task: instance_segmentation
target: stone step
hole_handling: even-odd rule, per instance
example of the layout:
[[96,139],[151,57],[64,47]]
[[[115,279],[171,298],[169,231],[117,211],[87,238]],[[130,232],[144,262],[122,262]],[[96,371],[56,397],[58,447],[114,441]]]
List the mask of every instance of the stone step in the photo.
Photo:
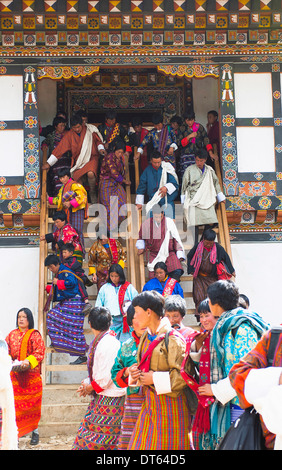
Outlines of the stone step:
[[43,391],[41,418],[39,425],[39,431],[40,437],[48,437],[56,435],[75,435],[82,420],[85,414],[90,401],[90,397],[79,397],[76,391],[79,386],[76,384],[64,385],[48,385],[44,386]]

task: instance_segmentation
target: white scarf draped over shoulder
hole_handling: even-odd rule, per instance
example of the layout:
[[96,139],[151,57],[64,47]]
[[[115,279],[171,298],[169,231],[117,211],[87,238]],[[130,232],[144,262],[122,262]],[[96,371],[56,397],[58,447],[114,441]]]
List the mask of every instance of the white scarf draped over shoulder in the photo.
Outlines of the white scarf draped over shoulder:
[[[146,205],[146,215],[150,212],[154,205],[158,204],[162,197],[159,193],[160,188],[161,188],[167,184],[167,175],[170,174],[174,177],[178,184],[178,177],[173,166],[168,162],[162,162],[161,166],[162,168],[162,173],[158,189],[152,198]],[[167,206],[167,196],[165,196],[165,209]]]
[[159,262],[163,262],[165,263],[169,255],[169,245],[170,237],[174,238],[179,243],[184,253],[185,251],[184,247],[183,245],[178,231],[176,226],[174,222],[171,218],[167,217],[165,218],[166,222],[166,234],[159,251],[156,257],[151,262],[147,264],[148,270],[152,272],[154,269],[155,264]]
[[206,210],[213,206],[216,202],[216,198],[217,194],[214,185],[212,174],[212,169],[207,165],[205,165],[205,174],[201,184],[197,191],[194,195],[192,199],[190,198],[188,185],[185,192],[184,207],[184,212],[188,222],[188,212],[190,207],[196,207],[200,209]]
[[81,150],[75,165],[71,168],[71,174],[72,174],[77,170],[83,168],[90,160],[92,148],[92,134],[95,132],[103,143],[103,139],[102,136],[97,127],[92,124],[90,124],[86,123],[86,131]]

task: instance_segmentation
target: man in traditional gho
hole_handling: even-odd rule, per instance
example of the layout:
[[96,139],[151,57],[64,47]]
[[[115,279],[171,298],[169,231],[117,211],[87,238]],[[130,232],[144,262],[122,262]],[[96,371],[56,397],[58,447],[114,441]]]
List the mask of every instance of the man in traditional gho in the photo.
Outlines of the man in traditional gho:
[[84,123],[81,116],[74,115],[71,120],[71,128],[66,134],[54,150],[42,168],[47,170],[57,162],[59,158],[63,156],[67,151],[71,151],[72,155],[72,161],[71,174],[73,179],[78,182],[82,183],[82,178],[86,175],[89,188],[89,194],[91,202],[96,202],[96,183],[99,157],[99,153],[104,154],[105,152],[105,148],[103,142],[103,138],[96,126],[90,124]]
[[145,169],[140,178],[140,181],[136,193],[136,198],[135,203],[138,209],[142,209],[142,205],[145,203],[145,195],[149,200],[146,204],[146,214],[149,214],[153,206],[157,204],[161,205],[167,210],[170,217],[174,218],[175,214],[175,208],[174,201],[178,195],[179,187],[177,175],[173,167],[170,163],[162,161],[162,158],[160,152],[154,151],[151,156],[150,164]]
[[163,318],[164,314],[164,297],[154,291],[146,291],[138,295],[132,302],[135,310],[134,318],[138,321],[139,327],[147,330],[141,337],[137,353],[137,365],[130,368],[130,376],[128,382],[130,386],[142,386],[145,398],[133,432],[129,441],[128,450],[189,450],[191,445],[190,440],[190,427],[191,419],[188,407],[188,401],[185,395],[185,382],[181,375],[181,366],[185,356],[186,343],[184,337],[173,328],[167,318]]
[[115,111],[108,111],[105,116],[105,123],[99,126],[98,128],[102,136],[104,142],[104,146],[107,152],[109,153],[113,152],[115,147],[117,143],[122,142],[125,144],[125,148],[126,152],[131,152],[131,148],[129,142],[129,137],[124,127],[117,122],[117,117]]
[[163,160],[168,162],[175,166],[174,152],[178,147],[176,143],[172,139],[169,127],[163,123],[163,118],[161,114],[157,114],[153,116],[152,121],[154,125],[154,129],[148,132],[148,133],[144,138],[137,150],[136,159],[139,159],[143,152],[146,145],[152,143],[154,150],[156,150],[160,153]]
[[[218,223],[215,208],[215,203],[224,203],[226,198],[222,192],[218,179],[214,171],[210,166],[206,164],[207,158],[207,153],[204,149],[196,150],[195,157],[195,164],[191,165],[186,169],[183,177],[181,193],[181,202],[184,206],[184,219],[186,220],[187,226],[213,225]],[[195,242],[197,242],[197,233]]]
[[[48,255],[45,260],[45,265],[54,275],[52,284],[45,287],[48,294],[48,298],[43,311],[48,311],[46,321],[47,332],[51,340],[52,346],[58,352],[67,353],[73,356],[79,356],[75,363],[80,364],[86,362],[86,352],[88,348],[84,335],[84,315],[83,311],[85,304],[81,296],[81,292],[79,286],[79,280],[75,273],[60,262],[56,255]],[[51,302],[56,302],[56,305],[49,310]]]
[[203,148],[207,151],[210,158],[212,161],[216,158],[213,152],[213,148],[210,142],[206,131],[203,126],[195,121],[195,112],[189,113],[184,113],[184,124],[181,128],[179,138],[181,143],[180,168],[180,174],[182,178],[186,168],[195,163],[195,157],[198,150]]
[[178,281],[183,273],[181,261],[185,259],[185,251],[181,239],[174,221],[170,218],[165,216],[163,211],[159,206],[155,206],[152,211],[153,215],[145,220],[142,224],[139,233],[139,238],[136,243],[136,247],[138,251],[138,256],[148,251],[148,262],[147,266],[149,271],[149,277],[151,280],[154,276],[154,268],[157,262],[164,262],[167,267],[168,275]]

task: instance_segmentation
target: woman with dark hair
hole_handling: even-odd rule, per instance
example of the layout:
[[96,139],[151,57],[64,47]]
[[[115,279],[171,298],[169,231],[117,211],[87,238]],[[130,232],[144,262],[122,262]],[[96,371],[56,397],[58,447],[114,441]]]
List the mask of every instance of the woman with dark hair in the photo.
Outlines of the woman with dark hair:
[[143,291],[147,291],[154,290],[158,292],[165,297],[170,295],[177,294],[184,298],[183,290],[179,282],[174,278],[169,276],[167,266],[164,262],[157,262],[154,267],[154,273],[155,277],[149,280],[143,287]]
[[118,229],[118,226],[122,218],[120,214],[120,208],[126,204],[126,193],[123,185],[129,185],[132,183],[125,178],[125,170],[124,153],[126,149],[124,142],[118,141],[115,145],[113,151],[104,156],[101,166],[99,178],[99,185],[98,200],[100,204],[104,205],[107,215],[107,221],[103,220],[104,225],[107,225],[107,230],[110,232]]
[[188,112],[183,114],[184,123],[182,127],[181,127],[179,139],[181,143],[180,167],[180,171],[181,179],[183,178],[184,173],[188,166],[195,163],[195,154],[198,149],[205,148],[209,156],[212,160],[216,158],[213,152],[213,148],[210,142],[206,131],[202,124],[195,122],[195,112]]
[[188,450],[190,446],[189,432],[190,424],[190,418],[186,398],[184,392],[185,382],[180,373],[181,367],[185,354],[186,343],[182,335],[172,328],[168,319],[164,317],[164,298],[158,293],[154,291],[145,291],[134,298],[132,304],[135,309],[134,317],[139,324],[139,328],[146,328],[146,332],[141,337],[137,354],[137,365],[131,367],[129,384],[143,387],[145,398],[128,446],[128,450]]
[[[209,307],[209,300],[205,299],[198,305],[198,312],[200,316],[200,322],[201,326],[200,331],[196,333],[187,346],[191,348],[186,352],[194,362],[198,370],[198,394],[201,389],[200,387],[206,384],[210,375],[210,340],[212,332],[217,320],[212,314]],[[195,450],[206,450],[213,449],[211,434],[211,428],[210,405],[213,403],[214,399],[213,397],[202,395],[198,395],[198,407],[193,422],[192,432],[193,434],[193,443]]]
[[83,224],[84,220],[88,218],[88,205],[87,192],[83,186],[72,179],[70,175],[70,168],[61,168],[58,172],[58,177],[62,185],[57,196],[48,198],[49,204],[56,205],[59,211],[64,210],[66,214],[68,223],[72,225],[79,235],[83,249],[84,249]]
[[89,314],[89,323],[95,339],[90,343],[87,363],[88,369],[88,378],[83,380],[77,391],[80,396],[84,396],[90,395],[92,398],[84,418],[80,426],[72,448],[74,450],[117,450],[117,448],[124,408],[123,407],[126,390],[115,385],[111,378],[111,370],[120,346],[120,344],[115,335],[110,331],[111,319],[110,311],[106,308],[94,307]]
[[111,374],[113,382],[119,387],[126,389],[126,398],[124,406],[124,413],[118,447],[119,450],[126,450],[142,406],[144,399],[144,395],[141,387],[138,386],[134,387],[129,386],[129,378],[131,367],[137,363],[136,356],[140,339],[146,328],[140,328],[138,321],[134,318],[135,310],[131,303],[127,311],[127,322],[130,327],[132,327],[131,338],[123,343],[117,355]]
[[119,264],[123,268],[124,268],[126,257],[126,249],[124,248],[119,240],[110,237],[110,235],[106,229],[106,227],[102,227],[102,230],[99,226],[99,235],[89,250],[88,255],[89,276],[92,276],[93,283],[97,283],[97,291],[99,292],[100,288],[106,283],[109,275],[109,269],[112,264]]
[[216,237],[215,231],[211,229],[206,229],[203,234],[202,240],[193,247],[189,252],[187,258],[187,270],[188,274],[193,274],[193,298],[196,308],[196,316],[199,320],[199,314],[197,309],[200,302],[207,298],[207,287],[218,280],[217,266],[223,262],[231,276],[235,276],[235,271],[228,254],[220,244],[215,241]]
[[209,305],[212,315],[218,319],[214,326],[210,342],[210,381],[199,387],[199,394],[216,398],[210,408],[211,428],[209,446],[210,449],[214,449],[224,436],[233,421],[237,419],[243,411],[239,404],[239,400],[234,389],[231,385],[228,375],[233,365],[237,363],[248,353],[253,349],[263,334],[269,327],[263,319],[256,313],[244,309],[238,306],[239,296],[239,289],[232,281],[224,280],[220,280],[209,286],[207,290],[207,294],[209,301]]
[[38,330],[34,329],[34,321],[32,313],[29,308],[22,308],[17,312],[16,324],[17,328],[11,331],[6,338],[6,342],[13,362],[12,364],[11,377],[14,393],[16,417],[16,422],[18,429],[18,438],[32,432],[30,444],[35,445],[39,443],[38,425],[41,415],[42,393],[41,364],[44,358],[45,352],[45,346],[41,335]]
[[[50,169],[47,174],[47,192],[49,196],[53,197],[57,196],[62,184],[59,179],[58,174],[58,170],[62,168],[71,168],[71,154],[68,150]],[[46,138],[42,143],[41,148],[43,152],[47,149],[49,157],[60,142],[66,133],[66,119],[62,117],[56,116],[53,121],[53,126],[54,130],[48,134]]]
[[61,262],[63,263],[63,258],[61,253],[63,245],[70,243],[74,246],[74,255],[79,263],[82,264],[83,260],[83,249],[80,238],[78,233],[75,229],[71,224],[67,222],[67,214],[63,211],[56,211],[53,217],[54,224],[56,228],[53,233],[45,234],[40,237],[40,241],[45,241],[48,243],[52,243],[54,249],[60,257]]
[[112,317],[112,328],[117,335],[117,337],[122,343],[131,336],[129,327],[127,323],[126,315],[126,311],[133,298],[138,295],[138,292],[130,282],[126,281],[124,271],[119,264],[115,264],[110,267],[108,280],[101,288],[98,293],[95,306],[108,308],[110,310]]

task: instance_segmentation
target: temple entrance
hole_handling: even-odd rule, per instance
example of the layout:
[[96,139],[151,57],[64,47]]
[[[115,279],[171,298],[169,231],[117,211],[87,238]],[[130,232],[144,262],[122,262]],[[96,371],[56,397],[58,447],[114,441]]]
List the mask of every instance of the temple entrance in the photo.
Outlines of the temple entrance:
[[117,121],[124,125],[128,125],[137,114],[141,118],[145,127],[152,127],[152,114],[159,112],[163,114],[165,123],[169,123],[170,118],[175,115],[182,116],[187,111],[195,111],[196,121],[200,123],[206,128],[207,124],[207,112],[214,109],[219,113],[219,98],[218,81],[215,76],[189,77],[165,74],[154,68],[101,68],[96,72],[83,76],[73,76],[67,79],[62,77],[54,80],[55,76],[38,79],[38,90],[39,116],[42,127],[52,124],[53,119],[57,112],[62,111],[66,113],[68,121],[73,114],[82,108],[88,115],[88,122],[98,125],[104,123],[106,110],[114,110],[117,115]]

